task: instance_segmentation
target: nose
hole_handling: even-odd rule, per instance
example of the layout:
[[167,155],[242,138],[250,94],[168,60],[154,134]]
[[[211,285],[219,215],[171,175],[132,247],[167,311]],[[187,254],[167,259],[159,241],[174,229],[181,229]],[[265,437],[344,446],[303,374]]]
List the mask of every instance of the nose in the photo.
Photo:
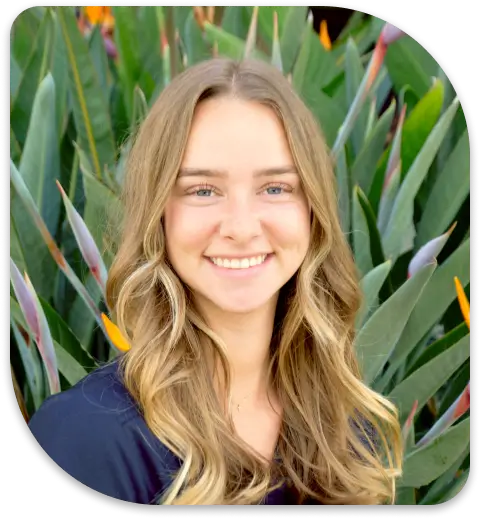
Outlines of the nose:
[[260,219],[255,210],[254,205],[250,199],[245,198],[241,200],[237,199],[228,201],[220,225],[219,230],[221,237],[233,240],[238,243],[247,243],[256,237],[261,235],[262,229]]

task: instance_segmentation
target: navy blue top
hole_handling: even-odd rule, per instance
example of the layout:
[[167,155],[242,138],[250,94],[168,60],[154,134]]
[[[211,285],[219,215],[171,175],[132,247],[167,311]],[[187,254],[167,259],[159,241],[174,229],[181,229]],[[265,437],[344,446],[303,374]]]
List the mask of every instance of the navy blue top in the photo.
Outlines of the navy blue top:
[[[62,469],[82,483],[99,492],[118,499],[143,504],[159,504],[160,495],[170,484],[182,462],[151,432],[138,408],[122,382],[118,370],[119,363],[115,362],[94,371],[70,389],[47,398],[29,422],[29,428],[43,449]],[[289,494],[285,485],[267,495],[261,504],[276,505],[295,504],[289,501]]]

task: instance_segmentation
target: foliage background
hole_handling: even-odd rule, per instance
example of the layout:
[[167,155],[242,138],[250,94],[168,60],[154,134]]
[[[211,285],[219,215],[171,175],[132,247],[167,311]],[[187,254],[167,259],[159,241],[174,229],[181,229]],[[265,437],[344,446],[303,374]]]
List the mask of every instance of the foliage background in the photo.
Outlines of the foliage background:
[[108,241],[121,208],[118,201],[129,139],[163,88],[185,67],[214,55],[258,57],[279,66],[319,120],[335,159],[342,223],[361,273],[365,304],[358,316],[357,348],[367,383],[396,401],[405,426],[406,458],[398,503],[432,504],[447,500],[461,489],[469,472],[469,226],[469,145],[465,119],[452,85],[435,60],[417,42],[376,18],[355,11],[334,42],[329,39],[328,24],[320,23],[318,36],[308,7],[231,7],[222,8],[172,7],[55,8],[35,7],[25,11],[15,20],[11,34],[11,195],[10,199],[11,311],[11,367],[18,401],[26,420],[49,394],[69,387],[98,365],[126,348],[116,328],[102,313],[109,314],[103,298],[106,275],[115,250],[115,235]]

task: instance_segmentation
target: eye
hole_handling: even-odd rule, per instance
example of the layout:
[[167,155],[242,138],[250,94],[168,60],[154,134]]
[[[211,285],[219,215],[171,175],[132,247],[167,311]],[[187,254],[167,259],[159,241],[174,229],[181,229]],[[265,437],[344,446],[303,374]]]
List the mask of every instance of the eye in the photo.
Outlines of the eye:
[[287,193],[291,193],[293,192],[293,188],[287,184],[280,184],[276,183],[278,184],[270,184],[264,187],[263,190],[269,195],[274,195],[276,196],[281,195]]
[[191,196],[195,196],[205,198],[212,197],[213,195],[216,191],[215,187],[207,184],[204,184],[200,186],[196,186],[192,188],[187,191],[187,195]]

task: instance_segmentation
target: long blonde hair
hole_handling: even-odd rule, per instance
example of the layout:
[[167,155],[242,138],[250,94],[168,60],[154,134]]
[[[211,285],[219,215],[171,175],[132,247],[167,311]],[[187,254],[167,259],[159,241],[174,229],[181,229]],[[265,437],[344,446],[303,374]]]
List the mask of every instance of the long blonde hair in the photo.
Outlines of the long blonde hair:
[[[394,405],[362,383],[353,347],[355,316],[361,303],[358,276],[351,252],[340,226],[334,175],[326,144],[315,119],[280,72],[269,65],[255,60],[211,59],[188,69],[166,86],[138,131],[128,161],[123,193],[124,213],[121,241],[108,277],[107,298],[116,320],[132,347],[121,359],[125,386],[137,401],[151,430],[183,463],[161,498],[161,504],[259,504],[268,492],[285,482],[299,504],[307,498],[330,504],[379,504],[392,502],[401,464],[400,430]],[[196,105],[206,98],[223,95],[259,102],[273,109],[282,123],[312,211],[310,244],[306,257],[294,277],[280,290],[268,374],[284,411],[277,451],[282,463],[267,463],[234,433],[232,420],[225,415],[214,388],[206,356],[207,351],[222,362],[227,389],[231,381],[225,346],[194,308],[189,290],[170,266],[166,253],[162,215],[182,160]]]

